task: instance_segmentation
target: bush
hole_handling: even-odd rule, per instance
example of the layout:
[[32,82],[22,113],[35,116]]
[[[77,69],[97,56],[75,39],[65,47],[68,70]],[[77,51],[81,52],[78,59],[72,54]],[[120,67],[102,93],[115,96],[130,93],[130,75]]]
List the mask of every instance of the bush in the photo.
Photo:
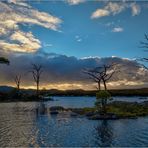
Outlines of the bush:
[[105,113],[108,111],[106,110],[107,100],[111,99],[111,96],[109,92],[105,90],[102,90],[96,93],[96,97],[97,101],[96,99],[95,105],[99,111],[100,111],[104,113]]
[[111,98],[111,94],[107,91],[106,90],[102,90],[96,93],[96,98],[99,99],[110,99]]

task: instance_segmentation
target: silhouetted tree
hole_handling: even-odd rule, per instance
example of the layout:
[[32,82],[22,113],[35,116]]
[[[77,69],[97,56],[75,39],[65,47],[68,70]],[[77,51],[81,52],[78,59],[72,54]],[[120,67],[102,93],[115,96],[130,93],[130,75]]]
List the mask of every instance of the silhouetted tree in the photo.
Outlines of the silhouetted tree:
[[41,75],[43,71],[42,69],[43,69],[42,65],[32,64],[32,70],[30,72],[32,73],[34,80],[36,84],[36,94],[38,98],[39,96],[39,87]]
[[99,67],[97,67],[93,69],[87,69],[83,70],[84,73],[90,76],[88,77],[98,84],[98,90],[101,90],[101,82],[103,82],[104,88],[106,91],[107,89],[107,83],[106,85],[107,81],[109,81],[112,77],[115,72],[116,72],[115,65],[117,64],[105,64]]
[[143,41],[140,42],[142,46],[140,47],[144,48],[148,48],[148,35],[147,34],[143,35],[145,36],[145,40],[147,40],[143,42]]
[[98,85],[97,89],[100,90],[101,90],[101,72],[96,71],[96,68],[92,69],[84,69],[83,72],[84,73],[88,75],[90,79],[91,79],[98,84]]
[[102,72],[101,78],[103,82],[104,88],[106,91],[107,89],[107,83],[106,85],[107,81],[109,81],[110,80],[116,71],[115,66],[117,64],[107,64],[109,65],[105,64],[107,65],[104,64],[101,68],[100,66],[100,69]]
[[20,89],[20,85],[21,79],[21,75],[16,75],[14,78],[15,84],[16,82],[16,87],[19,93]]
[[[99,67],[93,68],[95,69],[87,70],[85,69],[83,72],[89,75],[89,78],[98,83],[98,88],[99,92],[96,93],[96,98],[97,100],[95,104],[99,110],[100,106],[102,111],[105,115],[107,112],[107,107],[106,109],[107,101],[107,100],[111,98],[111,96],[109,92],[107,90],[107,84],[106,84],[112,77],[116,71],[116,70],[115,66],[118,64],[113,64],[113,63],[111,64],[105,64]],[[101,82],[103,82],[104,88],[104,90],[101,90]]]
[[14,81],[16,84],[15,94],[14,94],[16,98],[21,97],[20,94],[20,85],[21,79],[21,75],[15,75],[14,80]]
[[[143,35],[145,36],[145,40],[147,41],[142,41],[140,42],[142,46],[140,47],[143,48],[147,48],[145,51],[148,52],[148,36],[147,34]],[[143,57],[145,58],[141,58],[140,61],[144,62],[148,62],[148,57]],[[144,66],[145,65],[141,65],[145,68],[148,69],[148,67]]]
[[8,64],[9,65],[10,64],[9,60],[3,57],[0,57],[0,64]]

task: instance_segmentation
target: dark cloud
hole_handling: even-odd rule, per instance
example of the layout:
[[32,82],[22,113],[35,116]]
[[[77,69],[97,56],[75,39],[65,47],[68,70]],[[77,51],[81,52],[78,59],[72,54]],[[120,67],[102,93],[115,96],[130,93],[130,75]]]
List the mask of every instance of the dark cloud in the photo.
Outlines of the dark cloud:
[[92,83],[88,78],[82,71],[85,68],[94,68],[100,65],[105,64],[116,63],[118,64],[117,68],[120,69],[120,73],[115,74],[113,79],[112,80],[112,81],[117,82],[119,81],[119,85],[125,86],[130,85],[134,87],[134,86],[140,84],[145,86],[148,82],[148,72],[139,64],[135,61],[133,60],[116,57],[108,57],[102,58],[94,57],[78,59],[78,58],[71,56],[69,57],[65,55],[60,55],[53,53],[47,53],[49,54],[40,52],[37,54],[31,54],[15,55],[11,55],[9,58],[11,63],[10,66],[2,65],[1,64],[0,79],[1,84],[12,84],[13,82],[13,76],[16,74],[21,73],[23,76],[23,80],[22,85],[25,86],[33,85],[33,81],[31,73],[27,72],[31,69],[31,63],[42,64],[44,69],[44,72],[42,76],[42,84],[48,85],[49,84],[75,83],[84,84],[84,88],[86,83],[87,84],[91,84]]

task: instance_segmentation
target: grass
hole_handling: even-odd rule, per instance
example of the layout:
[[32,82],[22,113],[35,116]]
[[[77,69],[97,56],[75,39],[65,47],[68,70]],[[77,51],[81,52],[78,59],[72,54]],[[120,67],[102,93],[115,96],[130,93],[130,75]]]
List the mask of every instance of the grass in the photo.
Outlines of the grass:
[[[112,103],[111,103],[107,105],[107,113],[111,113],[116,115],[120,118],[128,118],[135,117],[144,116],[148,115],[148,104],[133,103],[127,102],[123,102],[117,101]],[[97,108],[95,107],[90,107],[92,108],[86,107],[85,108],[73,109],[71,109],[72,111],[81,115],[85,115],[89,113],[93,113],[97,112]]]
[[143,116],[148,115],[148,105],[144,104],[137,103],[121,102],[117,101],[119,102],[114,102],[108,105],[107,108],[107,110],[110,114],[110,112],[120,116]]

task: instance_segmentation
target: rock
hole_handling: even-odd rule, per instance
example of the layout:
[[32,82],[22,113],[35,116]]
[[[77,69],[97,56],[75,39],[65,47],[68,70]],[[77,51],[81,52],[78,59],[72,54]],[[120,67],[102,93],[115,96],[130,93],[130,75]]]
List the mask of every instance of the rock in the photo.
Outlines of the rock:
[[64,107],[60,106],[52,106],[54,107],[50,107],[50,111],[63,111],[64,109]]
[[52,115],[56,115],[60,112],[56,111],[51,111],[50,114]]

